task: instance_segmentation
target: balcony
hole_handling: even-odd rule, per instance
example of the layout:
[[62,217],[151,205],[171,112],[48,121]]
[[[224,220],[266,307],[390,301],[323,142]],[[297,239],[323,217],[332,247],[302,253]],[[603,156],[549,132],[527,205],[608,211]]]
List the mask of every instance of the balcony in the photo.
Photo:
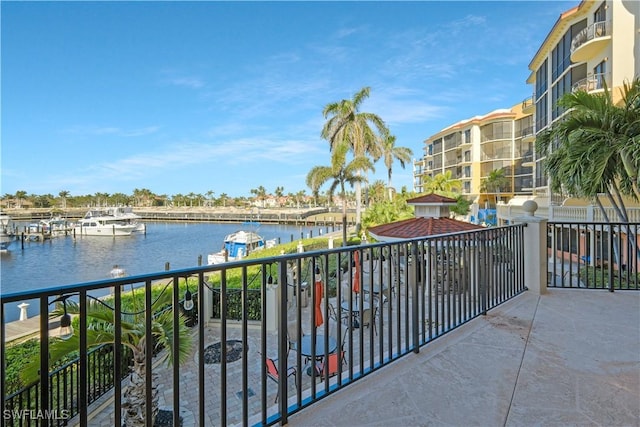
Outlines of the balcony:
[[523,100],[522,105],[522,110],[524,114],[532,113],[535,109],[535,98],[533,95]]
[[409,355],[389,369],[382,370],[374,377],[326,399],[289,419],[290,426],[334,425],[425,425],[426,421],[438,425],[519,426],[542,425],[560,420],[562,425],[635,425],[640,418],[638,369],[640,349],[637,333],[627,333],[617,325],[640,325],[640,295],[627,293],[606,294],[602,292],[553,289],[539,298],[528,292],[504,304],[488,314],[451,333],[444,342],[437,341],[416,353]]
[[599,73],[587,77],[578,81],[572,85],[572,93],[579,91],[583,91],[590,92],[604,89],[604,85],[606,84],[607,77],[607,73]]
[[599,53],[611,40],[611,36],[610,21],[603,21],[601,22],[596,22],[588,26],[578,33],[572,41],[571,50],[571,61],[575,63],[585,62]]
[[[620,292],[606,295],[555,290],[546,295],[538,296],[545,274],[538,269],[530,272],[533,243],[546,244],[546,233],[535,222],[524,224],[396,242],[307,251],[300,253],[46,289],[1,296],[2,307],[35,298],[40,318],[29,322],[42,345],[39,354],[48,355],[60,325],[47,323],[48,305],[63,295],[76,299],[80,309],[75,334],[67,343],[79,344],[79,359],[66,374],[40,362],[44,375],[27,394],[4,394],[3,407],[11,412],[2,425],[36,425],[39,420],[20,419],[46,414],[63,416],[56,425],[121,426],[122,399],[128,380],[106,386],[100,379],[123,377],[126,355],[112,352],[96,369],[92,351],[82,342],[93,335],[89,329],[91,292],[113,288],[113,304],[102,301],[111,312],[124,314],[125,291],[134,288],[149,308],[168,291],[168,321],[174,331],[187,319],[193,347],[182,366],[166,366],[154,357],[177,354],[166,347],[155,353],[153,340],[146,340],[143,358],[149,374],[157,375],[160,407],[173,410],[175,426],[181,416],[185,425],[326,425],[330,419],[336,425],[364,424],[373,419],[389,424],[422,424],[426,415],[445,424],[525,425],[527,417],[555,419],[558,411],[567,411],[566,399],[586,402],[568,415],[589,417],[589,423],[626,425],[638,417],[637,396],[638,343],[634,336],[615,326],[639,324],[638,295]],[[294,368],[296,377],[267,377],[265,359],[276,358],[279,372]],[[313,368],[330,354],[340,354],[335,372],[317,371]],[[155,314],[149,309],[142,309],[139,331],[152,333]],[[2,317],[2,358],[18,322],[6,323]],[[187,309],[177,284],[184,284],[188,278],[196,305]],[[149,381],[145,381],[142,404],[150,402],[154,392]],[[115,334],[115,342],[124,342],[126,337]],[[604,407],[595,404],[598,398],[608,402]],[[122,316],[114,315],[115,331]],[[158,285],[160,297],[150,291]],[[217,354],[208,353],[218,343]],[[7,391],[4,374],[1,389]],[[339,344],[345,353],[335,352]],[[615,373],[605,369],[615,365]]]

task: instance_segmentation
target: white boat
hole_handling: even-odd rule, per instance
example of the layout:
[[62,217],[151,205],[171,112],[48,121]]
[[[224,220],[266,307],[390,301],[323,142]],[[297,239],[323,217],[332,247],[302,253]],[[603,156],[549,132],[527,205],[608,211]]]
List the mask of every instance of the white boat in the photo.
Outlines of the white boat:
[[12,218],[8,215],[0,212],[0,251],[4,251],[8,250],[9,245],[15,240],[15,231]]
[[43,219],[36,223],[30,223],[28,226],[29,233],[42,233],[53,237],[67,235],[71,234],[75,224],[68,220],[59,216],[54,216],[48,219]]
[[126,206],[124,207],[108,207],[103,209],[107,215],[111,215],[119,219],[127,221],[128,223],[136,225],[134,232],[146,232],[146,224],[141,222],[140,221],[141,217],[133,212],[131,207]]
[[218,264],[229,261],[235,261],[243,258],[250,253],[257,250],[261,250],[267,247],[271,247],[275,245],[275,240],[266,240],[255,232],[251,231],[240,230],[230,234],[225,237],[222,250],[216,253],[209,254],[207,260],[209,265]]
[[123,217],[119,215],[112,215],[108,210],[102,209],[93,209],[88,211],[85,215],[77,224],[74,228],[76,235],[93,236],[126,236],[131,235],[138,227],[138,223],[132,222],[132,218]]

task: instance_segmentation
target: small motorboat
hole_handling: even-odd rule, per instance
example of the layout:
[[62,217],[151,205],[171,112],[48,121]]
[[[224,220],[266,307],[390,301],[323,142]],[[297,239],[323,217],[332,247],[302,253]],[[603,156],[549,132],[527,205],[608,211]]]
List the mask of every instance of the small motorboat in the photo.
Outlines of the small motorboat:
[[275,244],[275,240],[266,240],[261,236],[255,232],[251,231],[240,230],[225,236],[223,247],[218,253],[209,254],[207,260],[209,265],[217,264],[230,261],[234,261],[242,259],[251,252],[264,249],[266,247],[273,247]]

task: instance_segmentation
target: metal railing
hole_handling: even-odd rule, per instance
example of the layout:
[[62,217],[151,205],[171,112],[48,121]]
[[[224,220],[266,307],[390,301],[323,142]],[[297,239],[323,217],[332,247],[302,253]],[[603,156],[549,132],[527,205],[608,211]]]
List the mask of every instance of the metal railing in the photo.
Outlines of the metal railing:
[[617,290],[640,290],[640,254],[639,250],[640,234],[640,223],[574,222],[548,222],[548,252],[549,258],[547,275],[549,287],[600,289]]
[[578,33],[573,39],[571,45],[571,53],[575,52],[579,48],[586,43],[596,38],[603,37],[610,34],[610,26],[609,21],[601,21],[599,22],[595,22],[589,25]]
[[583,91],[590,92],[595,90],[604,89],[605,85],[610,78],[608,77],[608,73],[598,73],[589,76],[578,81],[573,84],[571,91],[574,92],[579,91]]
[[[115,343],[126,344],[129,337],[117,332],[123,327],[122,301],[129,286],[135,286],[147,307],[151,307],[154,284],[190,278],[191,291],[203,297],[196,302],[201,321],[189,332],[195,353],[180,366],[154,365],[153,340],[140,343],[147,380],[142,385],[147,426],[151,421],[156,387],[171,392],[164,406],[173,407],[174,426],[179,422],[181,406],[193,414],[196,425],[261,425],[284,424],[292,414],[412,352],[420,352],[420,347],[524,291],[523,224],[433,237],[331,249],[243,261],[5,295],[1,297],[3,319],[6,305],[34,299],[40,300],[40,372],[49,372],[47,356],[56,343],[50,336],[48,314],[50,301],[60,295],[76,295],[80,310],[76,330],[78,337],[78,363],[73,367],[77,380],[73,397],[78,411],[54,422],[65,426],[73,415],[72,424],[91,425],[97,410],[110,413],[110,425],[120,425],[129,381],[115,381],[110,400],[92,403],[99,393],[92,391],[94,377],[123,378],[123,356],[118,354],[108,371],[94,373],[87,338],[96,328],[88,308],[91,293],[113,287]],[[50,395],[58,393],[52,383],[51,374],[40,378],[25,408],[38,407],[35,419],[42,420],[41,414],[61,414]],[[172,299],[169,327],[177,331],[182,307],[178,287],[167,287]],[[145,307],[139,329],[149,336],[157,334],[150,310]],[[274,381],[267,373],[267,358],[274,359],[279,372],[295,371],[296,381],[283,374]],[[163,352],[176,360],[180,335],[174,333]],[[3,408],[23,405],[7,395],[4,375],[2,379]],[[333,356],[339,359],[334,371],[319,368]],[[248,304],[250,294],[259,293],[260,305]],[[6,342],[1,342],[2,364],[6,366]],[[2,425],[14,425],[10,416],[2,418]],[[7,325],[2,321],[2,336]]]
[[[50,420],[50,425],[66,425],[66,420],[74,417],[79,413],[78,396],[80,386],[77,373],[79,368],[79,358],[75,359],[55,369],[49,373],[49,396],[48,407],[54,413],[60,415]],[[88,371],[88,391],[87,402],[90,404],[96,401],[111,390],[114,386],[113,366],[114,360],[113,345],[102,345],[91,350],[87,353]],[[28,417],[12,416],[24,410],[33,411],[37,414],[40,410],[39,391],[40,383],[36,382],[6,396],[3,407],[6,415],[12,415],[5,420],[7,426],[39,426],[39,420]],[[131,352],[124,349],[125,353],[121,357],[121,380],[126,377],[131,360]]]

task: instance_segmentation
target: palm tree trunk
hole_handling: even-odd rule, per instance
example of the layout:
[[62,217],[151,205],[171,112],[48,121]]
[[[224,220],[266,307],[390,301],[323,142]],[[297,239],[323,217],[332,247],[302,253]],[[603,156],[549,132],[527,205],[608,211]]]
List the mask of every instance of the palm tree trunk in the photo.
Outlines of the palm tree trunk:
[[[145,380],[146,360],[144,350],[140,350],[140,345],[144,346],[144,338],[137,348],[133,355],[133,368],[129,378],[129,383],[123,392],[123,402],[122,406],[123,412],[123,422],[126,427],[145,427],[146,405],[146,393]],[[159,400],[157,386],[157,373],[152,374],[152,399],[151,401],[153,418],[151,424],[152,426],[159,409]]]
[[[362,197],[362,189],[361,184],[359,181],[355,183],[356,201],[356,234],[358,234],[360,230],[361,224]],[[356,173],[360,176],[361,172]]]
[[342,231],[343,241],[342,246],[347,246],[347,220],[346,199],[346,195],[344,187],[344,184],[341,184],[341,190],[343,202],[342,205]]

